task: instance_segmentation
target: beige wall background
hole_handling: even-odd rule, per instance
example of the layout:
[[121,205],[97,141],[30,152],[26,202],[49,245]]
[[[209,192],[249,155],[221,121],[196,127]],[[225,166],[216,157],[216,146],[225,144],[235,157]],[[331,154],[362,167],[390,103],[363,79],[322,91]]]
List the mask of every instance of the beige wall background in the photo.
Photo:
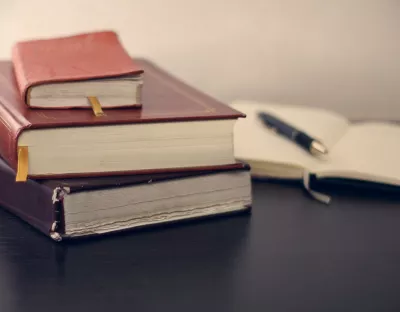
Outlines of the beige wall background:
[[65,1],[43,0],[1,0],[0,5],[0,59],[9,58],[12,44],[18,40],[54,36],[101,29],[112,29],[118,32],[127,50],[134,56],[142,56],[151,59],[174,74],[220,100],[227,102],[237,99],[247,99],[324,107],[332,109],[351,118],[388,118],[400,120],[400,0],[317,0],[140,0],[71,0]]

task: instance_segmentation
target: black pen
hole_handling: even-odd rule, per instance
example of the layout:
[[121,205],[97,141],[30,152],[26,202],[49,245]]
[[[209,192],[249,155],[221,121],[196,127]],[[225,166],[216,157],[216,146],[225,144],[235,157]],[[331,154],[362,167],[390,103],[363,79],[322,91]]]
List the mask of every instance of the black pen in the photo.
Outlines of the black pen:
[[293,141],[312,154],[316,155],[321,154],[327,154],[328,152],[327,148],[319,141],[305,133],[293,127],[281,120],[269,114],[262,112],[258,114],[259,117],[266,126],[271,129]]

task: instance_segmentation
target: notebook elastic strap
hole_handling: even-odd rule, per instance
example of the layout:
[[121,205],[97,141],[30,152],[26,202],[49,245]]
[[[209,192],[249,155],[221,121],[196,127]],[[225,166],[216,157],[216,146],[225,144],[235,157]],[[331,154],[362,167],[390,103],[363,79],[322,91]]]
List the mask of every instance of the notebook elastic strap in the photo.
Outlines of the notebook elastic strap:
[[311,196],[315,199],[323,203],[328,204],[331,202],[331,197],[325,194],[312,190],[310,186],[310,173],[306,170],[304,170],[303,175],[303,185],[304,187]]

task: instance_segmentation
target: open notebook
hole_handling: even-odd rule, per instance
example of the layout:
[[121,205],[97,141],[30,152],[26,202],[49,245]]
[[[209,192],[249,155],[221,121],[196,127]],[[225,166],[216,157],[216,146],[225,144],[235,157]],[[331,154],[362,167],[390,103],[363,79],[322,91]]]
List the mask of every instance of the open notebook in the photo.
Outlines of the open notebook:
[[[316,193],[309,189],[309,179],[310,173],[318,178],[340,178],[382,183],[391,185],[400,186],[400,168],[398,164],[400,157],[400,126],[394,123],[372,122],[362,122],[352,123],[344,117],[333,112],[317,108],[245,101],[235,101],[231,106],[247,115],[247,118],[237,121],[234,132],[235,157],[250,164],[252,176],[291,179],[303,179],[305,186],[316,198],[329,203],[329,197]],[[315,157],[288,139],[267,129],[256,115],[261,111],[271,114],[284,121],[318,139],[330,150],[327,155]]]

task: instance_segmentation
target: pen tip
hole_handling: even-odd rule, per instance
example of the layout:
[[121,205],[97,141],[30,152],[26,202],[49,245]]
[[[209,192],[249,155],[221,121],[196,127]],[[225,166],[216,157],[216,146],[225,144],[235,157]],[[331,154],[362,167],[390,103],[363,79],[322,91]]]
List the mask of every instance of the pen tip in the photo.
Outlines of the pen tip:
[[314,140],[312,143],[310,148],[312,153],[316,154],[320,154],[324,155],[328,153],[328,151],[327,149],[321,142]]

